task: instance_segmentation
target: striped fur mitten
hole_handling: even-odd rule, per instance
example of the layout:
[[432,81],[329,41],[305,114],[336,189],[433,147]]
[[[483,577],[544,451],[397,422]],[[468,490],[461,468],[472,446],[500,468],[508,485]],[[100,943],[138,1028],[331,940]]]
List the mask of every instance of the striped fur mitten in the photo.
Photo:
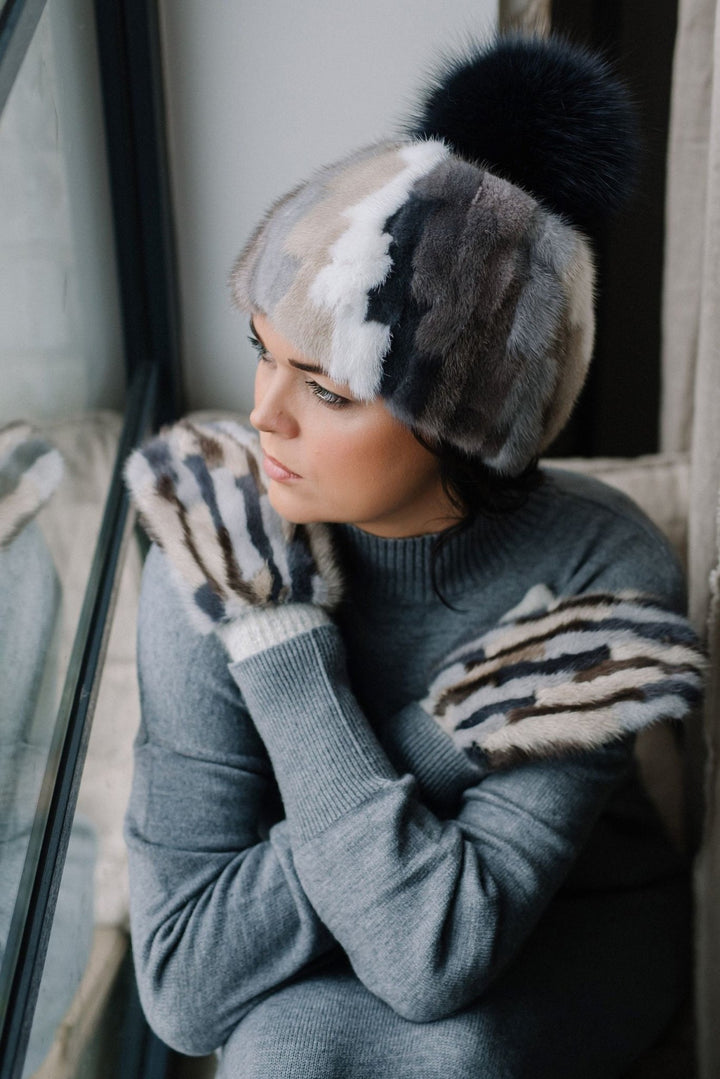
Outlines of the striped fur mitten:
[[185,419],[161,431],[159,435],[129,457],[125,467],[125,479],[146,531],[166,553],[175,582],[195,626],[203,633],[217,632],[235,661],[328,621],[328,613],[340,599],[341,581],[327,527],[320,525],[294,525],[281,518],[270,505],[260,469],[260,446],[255,434],[233,421],[197,425]]
[[502,768],[524,760],[554,758],[599,747],[662,720],[682,720],[701,700],[705,662],[696,635],[686,619],[659,606],[655,600],[637,592],[587,594],[556,600],[529,614],[506,617],[499,625],[455,652],[433,681],[423,707],[476,763],[488,768]]
[[53,447],[27,423],[17,422],[0,429],[0,548],[8,546],[14,538],[37,513],[53,494],[63,476],[63,463],[59,451]]

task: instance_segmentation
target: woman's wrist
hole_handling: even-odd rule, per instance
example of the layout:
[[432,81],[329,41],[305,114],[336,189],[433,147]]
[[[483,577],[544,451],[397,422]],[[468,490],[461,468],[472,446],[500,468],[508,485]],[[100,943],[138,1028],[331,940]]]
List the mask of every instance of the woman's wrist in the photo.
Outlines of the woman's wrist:
[[269,754],[294,838],[305,842],[399,778],[355,699],[348,682],[343,642],[332,622],[228,665]]

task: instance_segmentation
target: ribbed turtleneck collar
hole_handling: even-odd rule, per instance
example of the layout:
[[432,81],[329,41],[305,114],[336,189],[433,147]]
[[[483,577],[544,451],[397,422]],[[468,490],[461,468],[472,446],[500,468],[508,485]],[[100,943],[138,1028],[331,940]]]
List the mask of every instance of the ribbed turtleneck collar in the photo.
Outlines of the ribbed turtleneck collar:
[[[467,530],[449,537],[437,557],[435,579],[441,594],[448,600],[461,597],[470,585],[477,586],[490,576],[497,574],[509,559],[519,555],[519,550],[528,539],[537,539],[538,529],[547,510],[548,500],[544,485],[530,495],[522,509],[493,518],[478,517]],[[388,539],[375,536],[352,525],[341,524],[333,526],[338,542],[343,563],[357,593],[365,591],[399,601],[416,602],[436,598],[432,573],[432,553],[440,533],[397,539]]]

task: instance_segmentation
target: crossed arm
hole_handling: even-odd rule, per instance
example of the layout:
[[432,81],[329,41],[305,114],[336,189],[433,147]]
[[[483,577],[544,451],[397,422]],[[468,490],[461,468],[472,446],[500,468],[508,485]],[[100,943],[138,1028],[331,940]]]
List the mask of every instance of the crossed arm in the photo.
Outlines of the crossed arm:
[[[318,628],[230,666],[218,640],[198,635],[186,621],[161,553],[152,549],[143,582],[139,644],[143,724],[137,744],[134,786],[126,827],[130,860],[133,945],[142,1001],[151,1024],[168,1043],[187,1053],[205,1053],[221,1045],[253,1004],[339,946],[346,952],[360,981],[406,1018],[422,1022],[450,1014],[474,999],[520,947],[562,881],[629,758],[627,742],[564,762],[533,763],[481,778],[418,705],[409,705],[401,719],[429,725],[447,760],[442,789],[425,788],[422,763],[414,764],[411,747],[381,746],[347,684],[341,640],[333,624]],[[266,829],[266,823],[279,816],[278,787],[286,815]]]

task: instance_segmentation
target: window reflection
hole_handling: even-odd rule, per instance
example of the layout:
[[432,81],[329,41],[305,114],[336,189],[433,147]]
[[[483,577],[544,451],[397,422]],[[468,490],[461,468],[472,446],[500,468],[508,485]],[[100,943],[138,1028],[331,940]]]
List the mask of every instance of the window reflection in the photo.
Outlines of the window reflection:
[[26,424],[14,424],[0,430],[0,679],[0,945],[1,954],[6,954],[9,930],[42,781],[51,733],[50,717],[56,708],[58,679],[57,658],[60,622],[61,585],[53,557],[36,517],[43,505],[53,496],[62,478],[62,461],[58,451]]
[[[0,592],[0,1020],[8,1003],[8,986],[18,954],[19,933],[37,865],[39,837],[48,808],[47,765],[53,754],[56,717],[117,448],[124,391],[124,371],[92,3],[88,0],[48,0],[0,120]],[[24,1074],[38,1073],[56,1049],[56,1035],[85,973],[93,948],[101,825],[82,811],[74,821]]]

